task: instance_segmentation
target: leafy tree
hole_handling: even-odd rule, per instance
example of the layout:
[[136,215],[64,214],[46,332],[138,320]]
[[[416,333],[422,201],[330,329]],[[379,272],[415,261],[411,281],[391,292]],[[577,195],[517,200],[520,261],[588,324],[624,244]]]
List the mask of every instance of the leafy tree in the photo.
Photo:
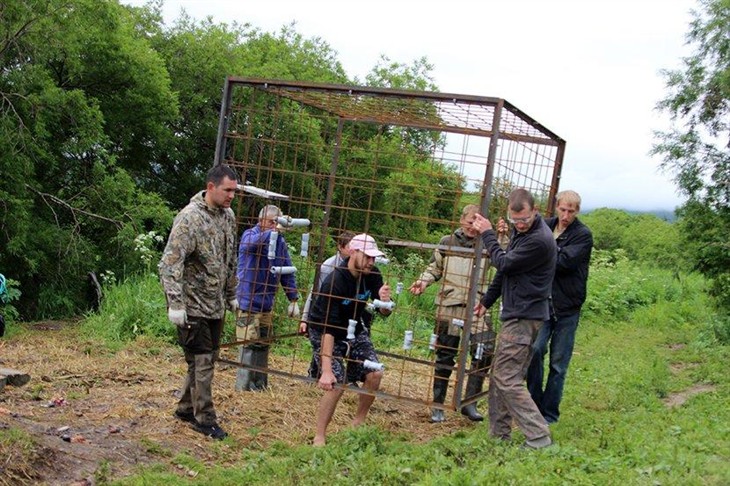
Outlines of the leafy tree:
[[590,228],[593,234],[594,240],[594,247],[599,250],[613,250],[622,248],[626,239],[624,235],[628,230],[631,219],[631,215],[625,211],[621,210],[605,208],[601,208],[584,215],[579,216]]
[[392,61],[388,56],[381,55],[379,61],[366,76],[366,81],[368,86],[379,87],[384,87],[396,89],[405,89],[421,91],[438,91],[438,88],[431,73],[433,70],[433,65],[429,63],[426,57],[417,59],[410,65],[404,63]]
[[158,57],[139,36],[129,12],[116,3],[87,0],[9,0],[0,9],[0,145],[0,200],[0,220],[4,221],[0,242],[0,269],[20,282],[22,296],[17,306],[24,317],[59,316],[84,309],[86,272],[113,267],[122,274],[117,244],[125,247],[121,237],[147,229],[159,229],[168,212],[157,200],[144,194],[116,162],[149,158],[154,151],[154,138],[165,134],[164,121],[175,104]]
[[[215,151],[223,84],[227,76],[332,82],[346,82],[346,75],[330,46],[319,38],[307,39],[294,31],[293,26],[284,27],[279,34],[263,33],[247,24],[214,23],[210,18],[198,22],[184,14],[170,28],[152,32],[151,41],[155,49],[165,60],[173,90],[178,93],[179,115],[173,122],[172,131],[175,135],[175,141],[157,161],[155,178],[149,180],[149,188],[157,191],[175,207],[184,206],[192,193],[198,190],[202,178],[212,164]],[[238,103],[245,103],[246,99],[237,99]],[[288,130],[297,128],[292,125]]]
[[714,280],[714,292],[725,307],[730,308],[730,245],[728,238],[730,231],[730,0],[699,0],[699,8],[694,11],[687,35],[687,41],[696,48],[692,56],[684,58],[682,69],[664,71],[668,94],[658,105],[658,109],[669,114],[674,123],[670,131],[657,133],[653,153],[663,155],[662,167],[672,173],[679,188],[688,197],[688,201],[681,209],[681,232],[684,237],[687,253],[695,256],[693,265]]
[[602,208],[578,217],[592,230],[594,238],[594,249],[605,252],[613,252],[620,250],[633,262],[642,262],[668,269],[675,270],[681,269],[686,261],[686,252],[681,249],[680,227],[675,223],[670,223],[650,214],[631,214],[622,210]]

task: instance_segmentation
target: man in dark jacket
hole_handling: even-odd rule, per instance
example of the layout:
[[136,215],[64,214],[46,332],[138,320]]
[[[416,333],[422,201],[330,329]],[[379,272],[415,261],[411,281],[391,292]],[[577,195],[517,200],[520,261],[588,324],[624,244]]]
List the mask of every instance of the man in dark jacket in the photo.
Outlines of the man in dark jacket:
[[[550,318],[543,325],[533,346],[533,356],[527,375],[527,387],[533,399],[548,424],[558,421],[560,413],[559,408],[562,397],[564,384],[572,354],[581,308],[586,298],[589,265],[593,244],[592,232],[577,217],[580,210],[581,198],[575,191],[564,191],[557,195],[557,216],[546,220],[547,225],[553,232],[558,248],[556,271],[552,285],[552,306]],[[549,344],[549,371],[547,380],[543,389],[544,367],[544,358]]]
[[477,214],[473,224],[476,230],[480,232],[483,243],[497,272],[486,293],[474,309],[476,315],[480,316],[501,297],[501,325],[492,367],[489,389],[489,432],[492,437],[510,440],[513,419],[527,438],[524,446],[536,449],[549,446],[552,442],[549,429],[523,383],[525,373],[532,356],[532,345],[542,324],[549,316],[549,299],[556,260],[556,244],[549,229],[535,208],[533,196],[526,189],[515,189],[510,193],[508,203],[508,220],[514,227],[507,250],[503,250],[489,220]]

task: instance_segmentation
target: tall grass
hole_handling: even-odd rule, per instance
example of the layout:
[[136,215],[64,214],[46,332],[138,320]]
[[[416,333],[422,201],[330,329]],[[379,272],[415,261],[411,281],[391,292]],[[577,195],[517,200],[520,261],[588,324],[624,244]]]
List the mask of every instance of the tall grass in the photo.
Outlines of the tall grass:
[[168,321],[165,298],[158,278],[154,274],[147,273],[131,276],[121,283],[108,285],[104,289],[104,297],[98,312],[88,315],[82,324],[82,330],[87,337],[101,341],[111,349],[118,349],[128,342],[142,336],[160,338],[171,343],[175,343],[176,333],[175,327]]

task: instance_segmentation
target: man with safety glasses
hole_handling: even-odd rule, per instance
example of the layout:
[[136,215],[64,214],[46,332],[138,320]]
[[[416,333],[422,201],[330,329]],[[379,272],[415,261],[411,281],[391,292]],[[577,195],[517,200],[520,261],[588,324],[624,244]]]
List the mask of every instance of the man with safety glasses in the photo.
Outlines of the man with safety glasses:
[[490,255],[490,259],[497,272],[486,293],[474,308],[475,315],[481,316],[501,297],[501,327],[492,366],[489,388],[489,432],[491,436],[504,440],[510,440],[513,420],[527,437],[524,447],[535,449],[546,447],[552,444],[550,431],[524,384],[525,373],[532,357],[532,345],[543,322],[549,318],[549,300],[556,263],[556,245],[552,233],[536,210],[533,196],[524,188],[512,190],[508,199],[508,221],[514,226],[506,251],[499,244],[496,233],[489,220],[478,213],[472,225],[480,233],[484,247]]

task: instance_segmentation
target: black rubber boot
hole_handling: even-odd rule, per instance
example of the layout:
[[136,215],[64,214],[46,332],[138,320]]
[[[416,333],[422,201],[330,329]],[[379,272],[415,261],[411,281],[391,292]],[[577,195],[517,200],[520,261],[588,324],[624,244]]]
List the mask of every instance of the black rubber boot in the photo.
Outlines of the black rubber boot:
[[[238,368],[236,376],[235,391],[250,391],[254,376],[253,378],[254,371],[247,368]],[[241,346],[239,353],[239,362],[244,365],[254,365],[254,350],[248,347]]]
[[[481,392],[485,377],[473,374],[468,377],[464,398],[469,398]],[[461,413],[472,421],[483,421],[484,417],[478,412],[476,402],[474,402],[461,408]]]
[[[448,380],[435,376],[433,388],[433,402],[441,404],[444,403],[448,387]],[[445,422],[445,413],[443,409],[437,408],[432,408],[431,422],[434,423]]]
[[[268,369],[269,346],[264,347],[258,347],[253,349],[253,365],[262,369]],[[266,372],[254,371],[252,381],[249,387],[249,390],[254,391],[265,391],[268,387],[268,375]]]

